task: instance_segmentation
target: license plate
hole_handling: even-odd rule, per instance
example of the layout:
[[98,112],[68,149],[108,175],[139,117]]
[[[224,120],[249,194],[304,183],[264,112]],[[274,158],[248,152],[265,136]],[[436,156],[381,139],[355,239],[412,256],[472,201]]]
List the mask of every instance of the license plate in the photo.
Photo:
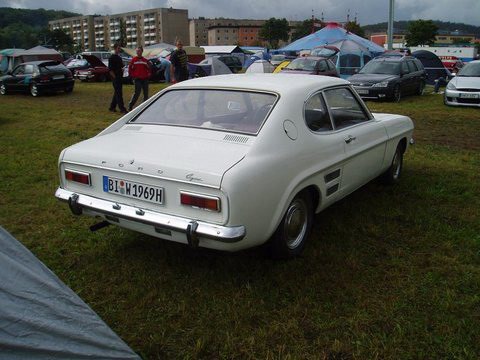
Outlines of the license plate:
[[103,192],[113,193],[119,195],[136,199],[140,199],[146,201],[152,202],[158,204],[163,204],[163,188],[116,178],[111,177],[107,176],[103,176]]
[[53,79],[56,80],[64,79],[64,75],[56,75],[52,76]]
[[472,98],[474,99],[479,98],[479,94],[471,93],[460,93],[460,98]]
[[356,90],[358,94],[368,94],[369,92],[369,90],[359,89]]

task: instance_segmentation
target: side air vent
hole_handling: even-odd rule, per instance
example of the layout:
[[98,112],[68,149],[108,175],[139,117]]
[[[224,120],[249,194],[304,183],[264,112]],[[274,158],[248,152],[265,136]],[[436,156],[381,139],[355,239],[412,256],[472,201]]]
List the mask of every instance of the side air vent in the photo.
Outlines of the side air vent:
[[241,143],[247,143],[249,139],[249,138],[245,136],[226,134],[223,140],[226,141]]
[[141,126],[128,126],[124,128],[126,129],[124,130],[138,131],[143,127]]

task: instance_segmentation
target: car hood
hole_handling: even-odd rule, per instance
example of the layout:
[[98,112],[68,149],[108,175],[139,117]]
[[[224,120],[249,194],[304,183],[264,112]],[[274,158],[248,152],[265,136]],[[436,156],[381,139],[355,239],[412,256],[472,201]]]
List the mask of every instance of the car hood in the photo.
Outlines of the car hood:
[[467,88],[480,89],[480,77],[473,77],[455,76],[450,82],[457,88]]
[[384,81],[388,81],[396,79],[398,79],[398,75],[380,74],[357,74],[353,75],[348,79],[351,83],[355,85],[360,84],[373,84],[378,83]]
[[190,182],[211,187],[220,188],[224,173],[243,158],[248,151],[250,136],[234,135],[218,131],[172,127],[157,125],[128,125],[113,133],[95,137],[72,146],[66,149],[60,161],[79,163],[87,165],[160,177],[185,182]]

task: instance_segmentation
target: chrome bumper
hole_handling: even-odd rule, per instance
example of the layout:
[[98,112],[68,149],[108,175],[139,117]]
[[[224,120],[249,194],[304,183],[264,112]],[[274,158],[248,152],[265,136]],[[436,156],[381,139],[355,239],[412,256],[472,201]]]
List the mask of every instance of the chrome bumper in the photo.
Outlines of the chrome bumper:
[[60,200],[68,202],[70,209],[74,214],[79,215],[86,209],[102,214],[111,222],[119,222],[114,219],[123,219],[147,225],[152,225],[159,234],[163,231],[174,231],[185,233],[189,244],[194,246],[198,246],[198,238],[205,238],[226,243],[234,243],[243,239],[246,234],[246,230],[243,225],[234,227],[226,227],[180,217],[160,213],[123,204],[121,204],[85,195],[79,194],[63,189],[59,187],[54,195]]

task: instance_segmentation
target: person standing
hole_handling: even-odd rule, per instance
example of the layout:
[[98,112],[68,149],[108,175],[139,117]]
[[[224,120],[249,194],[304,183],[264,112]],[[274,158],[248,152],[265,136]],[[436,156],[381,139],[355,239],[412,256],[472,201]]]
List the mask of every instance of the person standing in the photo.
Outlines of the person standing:
[[170,58],[171,66],[171,78],[173,83],[182,81],[187,80],[189,76],[188,67],[188,60],[186,52],[183,49],[183,44],[181,40],[178,40],[176,43],[177,48],[172,54]]
[[128,109],[130,112],[138,99],[142,90],[143,90],[143,101],[146,101],[148,98],[148,81],[151,75],[151,71],[149,63],[147,59],[143,57],[143,47],[139,46],[136,50],[136,55],[131,61],[129,65],[129,76],[133,79],[134,85],[134,92],[128,106]]
[[123,96],[123,63],[122,59],[119,55],[121,48],[120,44],[116,43],[114,46],[114,53],[110,57],[108,62],[109,72],[114,90],[114,92],[111,103],[109,109],[110,111],[115,112],[118,104],[120,112],[125,113],[127,112],[124,105]]

